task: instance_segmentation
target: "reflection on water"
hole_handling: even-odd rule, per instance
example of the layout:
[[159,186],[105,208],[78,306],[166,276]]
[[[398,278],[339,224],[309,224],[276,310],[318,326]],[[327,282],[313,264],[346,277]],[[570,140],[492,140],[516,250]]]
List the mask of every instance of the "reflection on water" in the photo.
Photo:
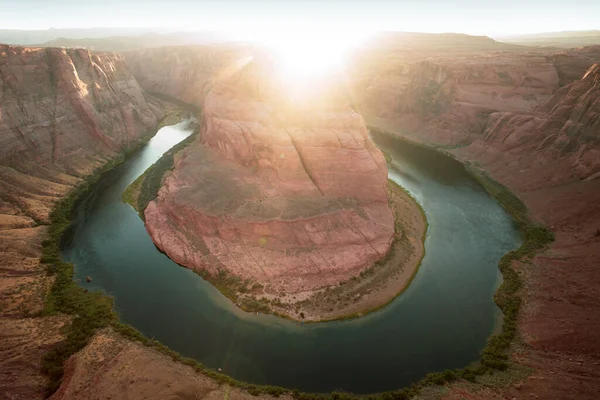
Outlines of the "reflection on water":
[[424,207],[430,224],[426,242],[426,254],[419,272],[408,289],[390,305],[377,312],[353,321],[303,325],[268,315],[247,314],[237,308],[213,287],[191,271],[177,265],[155,248],[135,210],[120,201],[122,191],[164,152],[189,134],[182,124],[161,129],[157,135],[135,158],[107,174],[78,208],[72,237],[63,248],[64,258],[75,263],[77,279],[92,276],[94,282],[81,284],[87,288],[103,290],[113,295],[122,320],[187,357],[193,357],[210,367],[217,368],[239,380],[298,388],[305,391],[327,391],[338,389],[361,393],[381,391],[405,386],[419,379],[429,372],[464,366],[479,358],[479,354],[492,330],[499,311],[493,302],[493,295],[499,279],[497,264],[502,255],[519,244],[519,235],[507,214],[470,178],[461,165],[448,157],[383,136],[374,138],[394,159],[389,176],[410,191]]

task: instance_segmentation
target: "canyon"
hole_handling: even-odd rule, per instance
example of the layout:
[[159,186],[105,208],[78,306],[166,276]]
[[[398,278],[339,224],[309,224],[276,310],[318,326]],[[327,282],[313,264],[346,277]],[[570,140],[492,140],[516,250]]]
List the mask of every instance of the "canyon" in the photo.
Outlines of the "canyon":
[[[354,56],[348,75],[350,105],[364,116],[367,125],[441,149],[486,172],[523,198],[532,215],[555,233],[556,241],[533,258],[513,265],[523,280],[519,333],[510,356],[515,364],[532,369],[525,380],[498,387],[449,385],[441,398],[500,398],[525,397],[594,399],[599,389],[599,350],[598,261],[600,257],[599,217],[600,125],[600,46],[561,50],[509,47],[479,39],[471,49],[468,43],[455,52],[450,38],[430,47],[407,47],[404,40],[390,38],[381,45],[364,48]],[[173,209],[174,183],[198,178],[189,171],[202,172],[185,160],[203,151],[218,154],[220,166],[241,170],[231,160],[244,160],[263,172],[269,184],[304,193],[322,190],[342,193],[346,189],[293,174],[279,182],[270,175],[275,160],[266,156],[258,159],[234,138],[241,136],[235,122],[251,112],[264,115],[264,109],[251,107],[252,90],[237,95],[236,88],[218,81],[234,59],[246,57],[248,49],[232,49],[213,46],[148,49],[123,55],[90,53],[84,50],[40,49],[1,46],[0,51],[0,97],[2,282],[1,355],[2,391],[16,398],[42,398],[46,379],[40,372],[41,355],[62,340],[61,327],[70,323],[70,315],[41,316],[44,297],[53,280],[39,262],[49,212],[53,204],[81,181],[82,177],[153,131],[170,106],[153,91],[205,107],[206,119],[196,142],[177,157],[174,171],[167,175],[156,203],[145,211],[148,225],[163,228],[160,214]],[[100,381],[107,382],[95,396],[151,395],[200,394],[201,398],[220,396],[247,397],[248,393],[216,383],[154,351],[105,330],[67,362],[65,381],[53,398],[89,398]],[[379,155],[370,170],[380,190],[367,190],[357,203],[374,202],[386,215],[385,164]],[[370,154],[363,126],[346,106],[334,115],[356,130],[351,142],[364,154]],[[379,219],[386,228],[378,241],[382,247],[389,246],[392,231],[389,216]],[[302,147],[287,143],[286,156],[301,159]],[[232,131],[225,141],[214,136],[217,123]],[[221,97],[233,93],[243,99],[233,106]],[[207,210],[189,210],[199,216]],[[260,188],[267,183],[249,181]],[[151,362],[160,367],[143,369]],[[248,235],[259,244],[260,237]],[[307,141],[324,139],[308,136]]]
[[[310,304],[323,303],[314,299],[317,293],[359,276],[387,255],[394,240],[395,225],[388,199],[386,160],[370,140],[363,119],[349,107],[339,86],[319,83],[317,92],[301,99],[289,97],[287,85],[272,78],[277,72],[272,62],[257,58],[227,76],[221,75],[203,101],[202,124],[196,140],[176,155],[173,170],[165,173],[159,195],[143,210],[147,228],[156,245],[175,261],[201,273],[206,277],[226,281],[233,300],[247,310],[249,302],[262,302],[262,311],[272,307],[280,313],[292,318],[311,320],[324,319]],[[416,226],[403,224],[402,228],[411,242],[418,242],[423,235],[424,221],[418,207],[404,206],[405,218],[416,220]],[[404,281],[417,266],[423,250],[406,243],[399,251],[411,261],[407,267],[396,258],[394,269],[406,269]],[[410,204],[410,197],[395,189],[394,203]],[[346,315],[340,312],[327,314],[328,319]],[[397,282],[395,292],[399,291],[404,282]]]
[[42,241],[46,238],[50,212],[55,203],[81,182],[82,178],[119,155],[124,148],[134,146],[154,130],[167,109],[161,102],[148,96],[125,67],[123,57],[115,54],[92,54],[85,50],[39,49],[0,45],[0,54],[0,232],[1,294],[0,298],[2,342],[1,391],[17,398],[35,398],[43,395],[48,380],[41,372],[41,359],[48,349],[63,340],[61,330],[72,319],[64,315],[43,315],[44,302],[53,280],[40,260]]
[[[522,198],[534,217],[548,226],[556,235],[555,243],[531,260],[513,265],[525,283],[521,293],[525,310],[519,316],[519,338],[513,358],[517,363],[533,368],[533,373],[526,381],[499,391],[483,390],[472,398],[496,398],[530,396],[542,398],[593,398],[598,388],[598,341],[592,337],[600,320],[600,307],[596,304],[600,247],[597,223],[600,213],[598,175],[600,164],[599,74],[600,46],[554,51],[529,50],[466,55],[451,59],[419,60],[414,66],[400,56],[394,57],[394,49],[386,48],[379,55],[382,66],[374,67],[376,61],[359,67],[356,72],[363,95],[358,100],[364,116],[372,126],[408,139],[440,148],[476,168],[484,170]],[[454,388],[446,398],[458,399],[468,395],[469,390]]]

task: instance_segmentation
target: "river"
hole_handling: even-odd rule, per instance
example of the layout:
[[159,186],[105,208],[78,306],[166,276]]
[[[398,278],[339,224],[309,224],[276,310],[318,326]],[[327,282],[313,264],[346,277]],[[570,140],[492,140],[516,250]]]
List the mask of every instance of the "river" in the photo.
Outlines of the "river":
[[[430,224],[425,243],[426,253],[416,277],[405,292],[382,310],[355,320],[305,325],[269,315],[248,314],[238,309],[216,289],[193,272],[177,265],[155,247],[135,210],[120,200],[123,190],[167,150],[190,134],[186,122],[162,128],[141,151],[127,162],[106,173],[76,206],[73,224],[62,246],[62,258],[75,264],[76,279],[88,290],[101,290],[114,296],[116,309],[122,321],[187,357],[192,357],[239,380],[295,388],[308,392],[343,390],[358,393],[380,392],[409,385],[430,372],[465,366],[477,360],[501,314],[492,299],[501,279],[497,265],[500,257],[520,244],[520,235],[510,216],[469,175],[461,164],[437,152],[380,135],[374,137],[376,143],[393,157],[388,176],[407,189],[422,204]],[[85,276],[93,277],[92,283],[85,283]]]

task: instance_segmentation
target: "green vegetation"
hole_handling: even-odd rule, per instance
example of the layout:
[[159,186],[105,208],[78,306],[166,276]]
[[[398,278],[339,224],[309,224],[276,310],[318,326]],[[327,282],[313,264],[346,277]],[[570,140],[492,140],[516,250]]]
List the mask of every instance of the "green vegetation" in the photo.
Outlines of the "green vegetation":
[[385,151],[381,149],[380,148],[381,153],[382,153],[387,164],[391,163],[393,161],[393,157],[388,153]]
[[98,329],[109,326],[117,321],[117,317],[113,310],[112,299],[98,292],[89,292],[81,287],[73,280],[74,274],[73,265],[60,259],[60,240],[70,224],[72,216],[72,211],[80,197],[86,193],[102,174],[120,164],[142,147],[172,116],[169,115],[144,137],[126,148],[115,158],[85,178],[83,183],[74,188],[67,196],[56,203],[50,215],[50,225],[47,232],[47,237],[43,242],[42,256],[40,262],[47,265],[47,273],[54,276],[54,282],[46,299],[42,315],[55,315],[59,313],[68,314],[74,316],[70,324],[65,327],[65,340],[46,353],[42,361],[42,369],[49,377],[49,382],[46,394],[51,395],[60,385],[62,381],[64,362],[72,355],[84,347]]
[[554,241],[554,234],[545,227],[535,222],[531,219],[524,203],[504,186],[490,178],[484,171],[467,165],[467,169],[472,175],[505,209],[514,219],[523,234],[523,243],[519,248],[508,253],[500,260],[499,267],[503,276],[503,282],[495,295],[495,301],[504,313],[504,319],[502,332],[491,337],[488,341],[488,345],[482,355],[482,366],[495,369],[504,370],[509,366],[506,352],[515,336],[517,329],[517,316],[521,304],[521,300],[517,293],[522,284],[519,274],[512,268],[513,261],[530,257],[550,243]]
[[166,172],[172,170],[174,163],[174,155],[190,144],[194,140],[198,132],[197,128],[192,134],[166,152],[156,163],[151,166],[139,177],[130,185],[127,187],[122,196],[123,200],[134,207],[138,212],[141,218],[145,221],[144,211],[150,202],[156,198],[160,189],[163,177]]
[[[130,326],[120,323],[113,309],[112,299],[102,293],[85,291],[73,279],[73,265],[60,260],[59,249],[60,240],[70,223],[73,209],[80,197],[97,181],[101,174],[123,161],[134,150],[129,150],[114,161],[110,162],[87,178],[66,197],[56,204],[50,216],[51,222],[48,231],[48,237],[43,243],[43,255],[41,262],[48,265],[48,272],[56,278],[47,299],[42,315],[68,314],[73,316],[71,324],[65,327],[66,338],[44,356],[42,369],[50,376],[46,394],[51,395],[62,383],[64,363],[68,358],[84,347],[98,330],[107,327],[127,338],[152,348],[214,379],[218,382],[240,388],[255,396],[265,394],[278,397],[286,393],[299,400],[354,399],[359,396],[346,393],[310,394],[274,386],[256,385],[238,381],[228,376],[206,368],[193,359],[184,358],[157,341],[149,339]],[[407,388],[361,397],[390,400],[409,399],[419,394],[421,390],[432,385],[441,385],[462,379],[473,382],[481,375],[490,374],[497,370],[506,370],[509,366],[508,350],[516,334],[516,321],[521,302],[518,293],[521,283],[520,277],[511,267],[513,261],[533,256],[554,239],[552,232],[532,221],[523,202],[506,188],[493,180],[482,171],[469,166],[468,169],[484,188],[490,192],[514,218],[523,233],[523,242],[520,248],[505,255],[498,264],[504,279],[494,298],[505,315],[501,333],[491,337],[482,355],[481,363],[477,366],[429,374],[420,381]],[[140,196],[136,204],[147,205],[148,199],[155,198],[164,172],[172,167],[174,154],[190,142],[192,136],[173,149],[146,173],[146,177],[140,186]],[[254,291],[256,284],[244,282],[225,273],[208,279],[228,287],[234,284]],[[261,307],[268,302],[251,298],[249,306]]]
[[48,237],[43,243],[43,255],[40,262],[48,265],[48,274],[54,275],[55,281],[46,300],[43,315],[51,315],[62,313],[73,315],[73,320],[66,328],[66,336],[65,340],[48,352],[43,358],[42,369],[49,376],[48,395],[52,394],[60,385],[62,381],[64,363],[67,359],[85,346],[97,329],[107,326],[116,320],[116,316],[113,311],[111,299],[99,293],[88,292],[81,288],[73,279],[74,273],[72,264],[61,261],[59,253],[59,246],[61,238],[71,221],[71,212],[79,197],[87,191],[98,179],[103,172],[122,162],[123,156],[98,170],[77,187],[66,197],[57,203],[50,215],[51,224],[48,230]]

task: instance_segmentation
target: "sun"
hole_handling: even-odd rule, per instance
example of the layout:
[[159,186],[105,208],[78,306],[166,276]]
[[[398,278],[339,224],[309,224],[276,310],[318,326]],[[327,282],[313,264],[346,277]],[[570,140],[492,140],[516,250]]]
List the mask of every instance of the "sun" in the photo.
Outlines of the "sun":
[[273,49],[281,73],[285,77],[298,79],[303,78],[313,77],[325,74],[342,67],[342,57],[348,46],[345,42],[329,40],[323,40],[319,41],[295,37],[296,38],[277,40],[276,42],[267,44]]
[[311,32],[310,28],[295,31],[279,32],[261,40],[268,48],[272,50],[278,63],[279,72],[283,78],[293,80],[300,81],[321,76],[343,68],[344,54],[354,46],[360,42],[360,35],[341,32],[327,32],[321,31]]

